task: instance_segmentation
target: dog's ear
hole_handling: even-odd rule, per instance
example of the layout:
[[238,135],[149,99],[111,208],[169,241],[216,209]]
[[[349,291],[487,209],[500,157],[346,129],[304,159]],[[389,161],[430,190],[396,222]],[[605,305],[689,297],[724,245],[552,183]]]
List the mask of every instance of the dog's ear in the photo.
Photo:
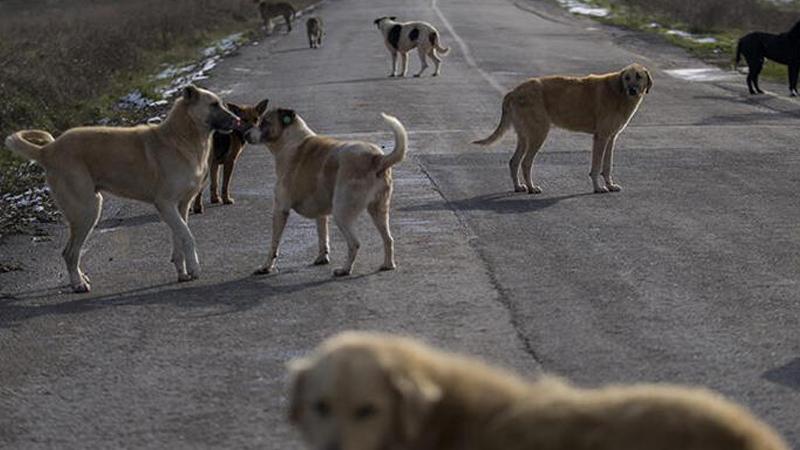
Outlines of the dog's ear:
[[199,97],[200,93],[197,87],[191,84],[184,88],[182,95],[183,99],[189,102],[191,102],[195,100]]
[[374,23],[376,26],[379,25],[382,20],[386,19],[385,15],[384,17],[380,17],[374,20]]
[[289,390],[288,394],[289,400],[289,419],[291,423],[295,424],[299,423],[303,416],[304,410],[302,400],[303,391],[306,377],[311,365],[310,361],[305,358],[292,360],[288,365],[289,375]]
[[269,101],[268,99],[265,99],[261,101],[254,107],[260,117],[263,113],[267,110],[267,108]]
[[390,16],[389,19],[393,21],[396,21],[397,19],[398,18],[394,16]]
[[418,438],[430,413],[442,398],[442,388],[426,377],[417,373],[390,374],[390,383],[397,396],[397,418],[399,422],[399,430],[402,434],[403,442],[413,442]]
[[240,118],[244,117],[245,114],[243,108],[236,104],[232,103],[227,103],[226,105],[229,110],[235,115]]
[[647,83],[645,91],[646,94],[649,94],[652,88],[653,84],[653,80],[649,70],[645,69],[645,73],[647,81]]
[[278,116],[281,123],[284,127],[290,125],[294,122],[296,117],[296,113],[294,110],[286,109],[278,109]]

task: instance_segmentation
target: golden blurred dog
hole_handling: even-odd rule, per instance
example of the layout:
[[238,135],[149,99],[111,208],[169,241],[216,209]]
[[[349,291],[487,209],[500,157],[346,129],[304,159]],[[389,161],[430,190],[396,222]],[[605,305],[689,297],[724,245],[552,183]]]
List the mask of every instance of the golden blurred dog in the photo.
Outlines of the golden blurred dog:
[[348,332],[326,341],[311,356],[291,362],[290,420],[299,427],[310,449],[318,450],[647,450],[788,450],[787,446],[773,430],[744,409],[707,390],[664,385],[611,386],[598,389],[580,389],[550,377],[531,383],[511,373],[490,367],[475,360],[442,352],[410,339],[378,334]]
[[[513,125],[518,137],[516,150],[509,163],[512,182],[516,192],[541,193],[543,189],[532,182],[532,170],[534,158],[544,142],[552,125],[567,130],[594,134],[594,139],[590,174],[595,194],[620,191],[621,187],[613,182],[611,174],[614,148],[617,137],[625,128],[637,110],[645,94],[649,93],[653,85],[652,77],[646,68],[638,64],[632,64],[618,72],[582,77],[553,76],[529,79],[505,95],[502,106],[502,116],[499,124],[490,137],[472,143],[489,146],[499,139]],[[519,179],[520,165],[525,183],[524,187]],[[604,184],[600,184],[599,177],[602,173]]]

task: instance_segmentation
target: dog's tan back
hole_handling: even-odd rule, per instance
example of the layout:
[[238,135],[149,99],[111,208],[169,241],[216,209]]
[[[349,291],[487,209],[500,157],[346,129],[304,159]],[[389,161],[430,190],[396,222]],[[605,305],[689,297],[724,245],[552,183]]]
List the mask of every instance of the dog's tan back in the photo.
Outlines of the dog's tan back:
[[530,382],[508,372],[487,366],[475,360],[441,352],[409,339],[370,333],[344,333],[325,342],[311,356],[292,362],[293,383],[290,395],[290,419],[298,425],[311,448],[339,448],[343,450],[378,450],[388,448],[431,450],[787,450],[787,446],[773,430],[744,409],[707,390],[664,385],[613,386],[597,389],[579,389],[552,377]]

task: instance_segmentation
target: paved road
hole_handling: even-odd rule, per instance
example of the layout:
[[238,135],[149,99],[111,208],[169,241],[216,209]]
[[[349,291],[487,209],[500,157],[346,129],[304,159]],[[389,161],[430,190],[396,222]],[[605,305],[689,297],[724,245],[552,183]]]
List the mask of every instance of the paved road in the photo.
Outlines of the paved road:
[[[747,97],[742,80],[691,83],[665,74],[666,70],[704,66],[656,40],[600,26],[537,0],[410,0],[400,9],[394,0],[330,0],[320,10],[329,29],[324,48],[307,51],[302,33],[276,37],[249,47],[220,65],[207,85],[235,101],[256,101],[263,97],[298,110],[316,131],[388,144],[392,137],[377,115],[381,110],[396,114],[411,131],[410,158],[397,168],[392,222],[400,268],[393,273],[376,273],[381,260],[380,242],[367,219],[359,225],[364,244],[354,277],[332,280],[329,268],[309,267],[316,247],[312,222],[292,217],[277,276],[250,277],[266,255],[271,213],[272,159],[263,148],[248,148],[237,169],[234,207],[213,207],[189,220],[199,242],[204,278],[192,284],[174,284],[167,229],[147,206],[112,200],[86,251],[85,265],[96,283],[90,297],[68,294],[59,255],[65,231],[54,226],[52,241],[32,245],[27,237],[10,238],[0,249],[2,258],[22,262],[25,271],[0,274],[0,446],[24,448],[157,447],[301,448],[295,434],[285,423],[284,363],[338,330],[356,328],[408,333],[528,373],[552,371],[586,385],[634,381],[668,381],[710,386],[745,404],[782,431],[797,449],[800,444],[800,235],[798,129],[800,104],[782,96]],[[616,195],[591,195],[588,175],[590,137],[553,131],[534,169],[546,193],[539,196],[509,193],[506,165],[514,142],[512,133],[493,149],[479,149],[468,143],[487,134],[498,121],[501,92],[531,75],[612,71],[634,60],[653,68],[656,86],[618,145],[615,174],[625,190]],[[452,51],[439,78],[388,80],[388,57],[371,20],[389,14],[436,23]],[[333,263],[344,258],[345,244],[333,231]]]

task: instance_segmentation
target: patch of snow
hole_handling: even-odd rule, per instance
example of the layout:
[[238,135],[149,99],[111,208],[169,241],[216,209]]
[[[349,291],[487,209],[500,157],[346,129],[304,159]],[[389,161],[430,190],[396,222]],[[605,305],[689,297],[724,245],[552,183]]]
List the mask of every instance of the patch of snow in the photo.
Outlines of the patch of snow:
[[566,8],[570,12],[574,14],[595,17],[606,17],[610,15],[610,11],[608,9],[591,5],[577,0],[558,0],[562,7]]
[[200,51],[202,59],[196,63],[167,66],[160,72],[152,77],[156,80],[169,80],[168,84],[156,90],[159,97],[154,99],[146,96],[138,90],[134,90],[118,101],[118,107],[122,109],[130,109],[141,110],[166,105],[173,96],[192,83],[210,78],[208,73],[214,69],[222,58],[235,52],[242,43],[243,33],[236,33],[225,37]]
[[688,68],[686,69],[680,69],[664,70],[667,74],[673,77],[689,81],[702,82],[725,81],[733,80],[739,78],[736,73],[722,70],[718,68]]
[[669,35],[674,35],[684,39],[690,40],[697,43],[706,44],[710,44],[717,43],[717,39],[712,37],[700,37],[691,33],[681,30],[670,29],[665,33]]

